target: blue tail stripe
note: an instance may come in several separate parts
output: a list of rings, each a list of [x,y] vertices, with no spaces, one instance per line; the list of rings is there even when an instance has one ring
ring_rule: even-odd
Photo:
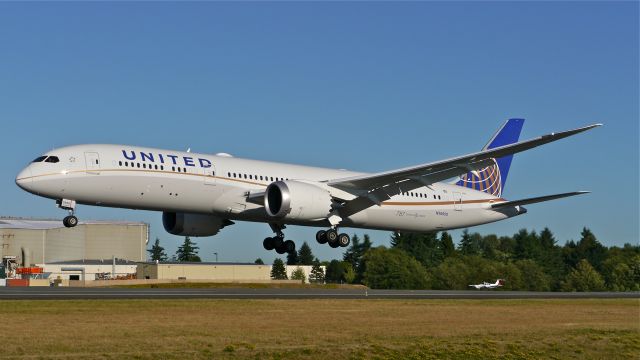
[[[459,181],[455,184],[468,188],[478,190],[484,188],[482,191],[498,196],[502,195],[513,156],[513,154],[495,159],[495,164],[474,173],[470,172],[461,176]],[[524,123],[524,119],[518,118],[514,118],[508,120],[491,139],[483,149],[485,150],[511,144],[517,142]],[[497,180],[498,175],[500,180],[499,189],[494,185]],[[491,175],[493,170],[499,173]]]

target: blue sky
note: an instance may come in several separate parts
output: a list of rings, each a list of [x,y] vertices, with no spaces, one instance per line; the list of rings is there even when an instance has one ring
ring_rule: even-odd
[[[523,228],[540,230],[548,225],[560,243],[577,238],[583,226],[589,227],[606,246],[639,240],[639,83],[638,2],[533,2],[277,3],[164,3],[68,3],[0,3],[0,106],[2,169],[0,180],[0,216],[63,217],[51,201],[25,193],[13,184],[16,173],[38,154],[59,146],[81,143],[119,143],[212,153],[224,151],[237,156],[374,172],[427,162],[478,150],[508,117],[526,117],[521,139],[602,121],[604,127],[515,156],[504,195],[511,199],[577,190],[592,190],[593,194],[529,206],[529,214],[499,223],[475,227],[472,231],[510,235]],[[202,257],[210,261],[218,251],[221,261],[251,261],[258,257],[271,261],[275,254],[262,249],[261,241],[271,232],[266,224],[238,223],[212,238],[198,239]],[[171,254],[182,239],[163,232],[159,213],[82,206],[77,213],[81,219],[120,219],[146,221]],[[314,228],[290,227],[286,236],[300,243],[306,239],[321,259],[340,258],[342,252],[313,242]],[[352,233],[369,233],[376,244],[388,244],[389,232],[348,230]]]

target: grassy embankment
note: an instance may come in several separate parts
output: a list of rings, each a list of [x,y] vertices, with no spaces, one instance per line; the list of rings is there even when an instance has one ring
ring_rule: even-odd
[[[328,359],[380,358],[384,359],[467,358],[630,358],[637,359],[640,352],[640,302],[636,299],[614,300],[278,300],[88,300],[66,301],[0,301],[0,332],[2,339],[0,358],[17,359],[49,358],[100,359],[192,359],[242,358],[263,359],[279,358]]]

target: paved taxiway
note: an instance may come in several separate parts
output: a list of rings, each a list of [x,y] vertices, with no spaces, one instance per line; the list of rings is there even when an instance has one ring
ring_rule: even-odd
[[[0,292],[0,300],[19,299],[168,299],[320,299],[556,299],[613,298],[640,298],[640,292],[536,292],[514,291],[472,291],[400,290],[332,289],[286,289],[270,288],[264,289],[236,288],[209,288],[193,289],[171,288],[167,289],[155,288],[53,288],[31,287],[1,287]]]

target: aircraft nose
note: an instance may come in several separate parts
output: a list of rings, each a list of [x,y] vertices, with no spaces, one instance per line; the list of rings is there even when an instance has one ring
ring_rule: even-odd
[[[23,189],[29,191],[30,186],[33,180],[32,175],[31,169],[27,168],[23,169],[16,177],[15,181],[18,186]]]

